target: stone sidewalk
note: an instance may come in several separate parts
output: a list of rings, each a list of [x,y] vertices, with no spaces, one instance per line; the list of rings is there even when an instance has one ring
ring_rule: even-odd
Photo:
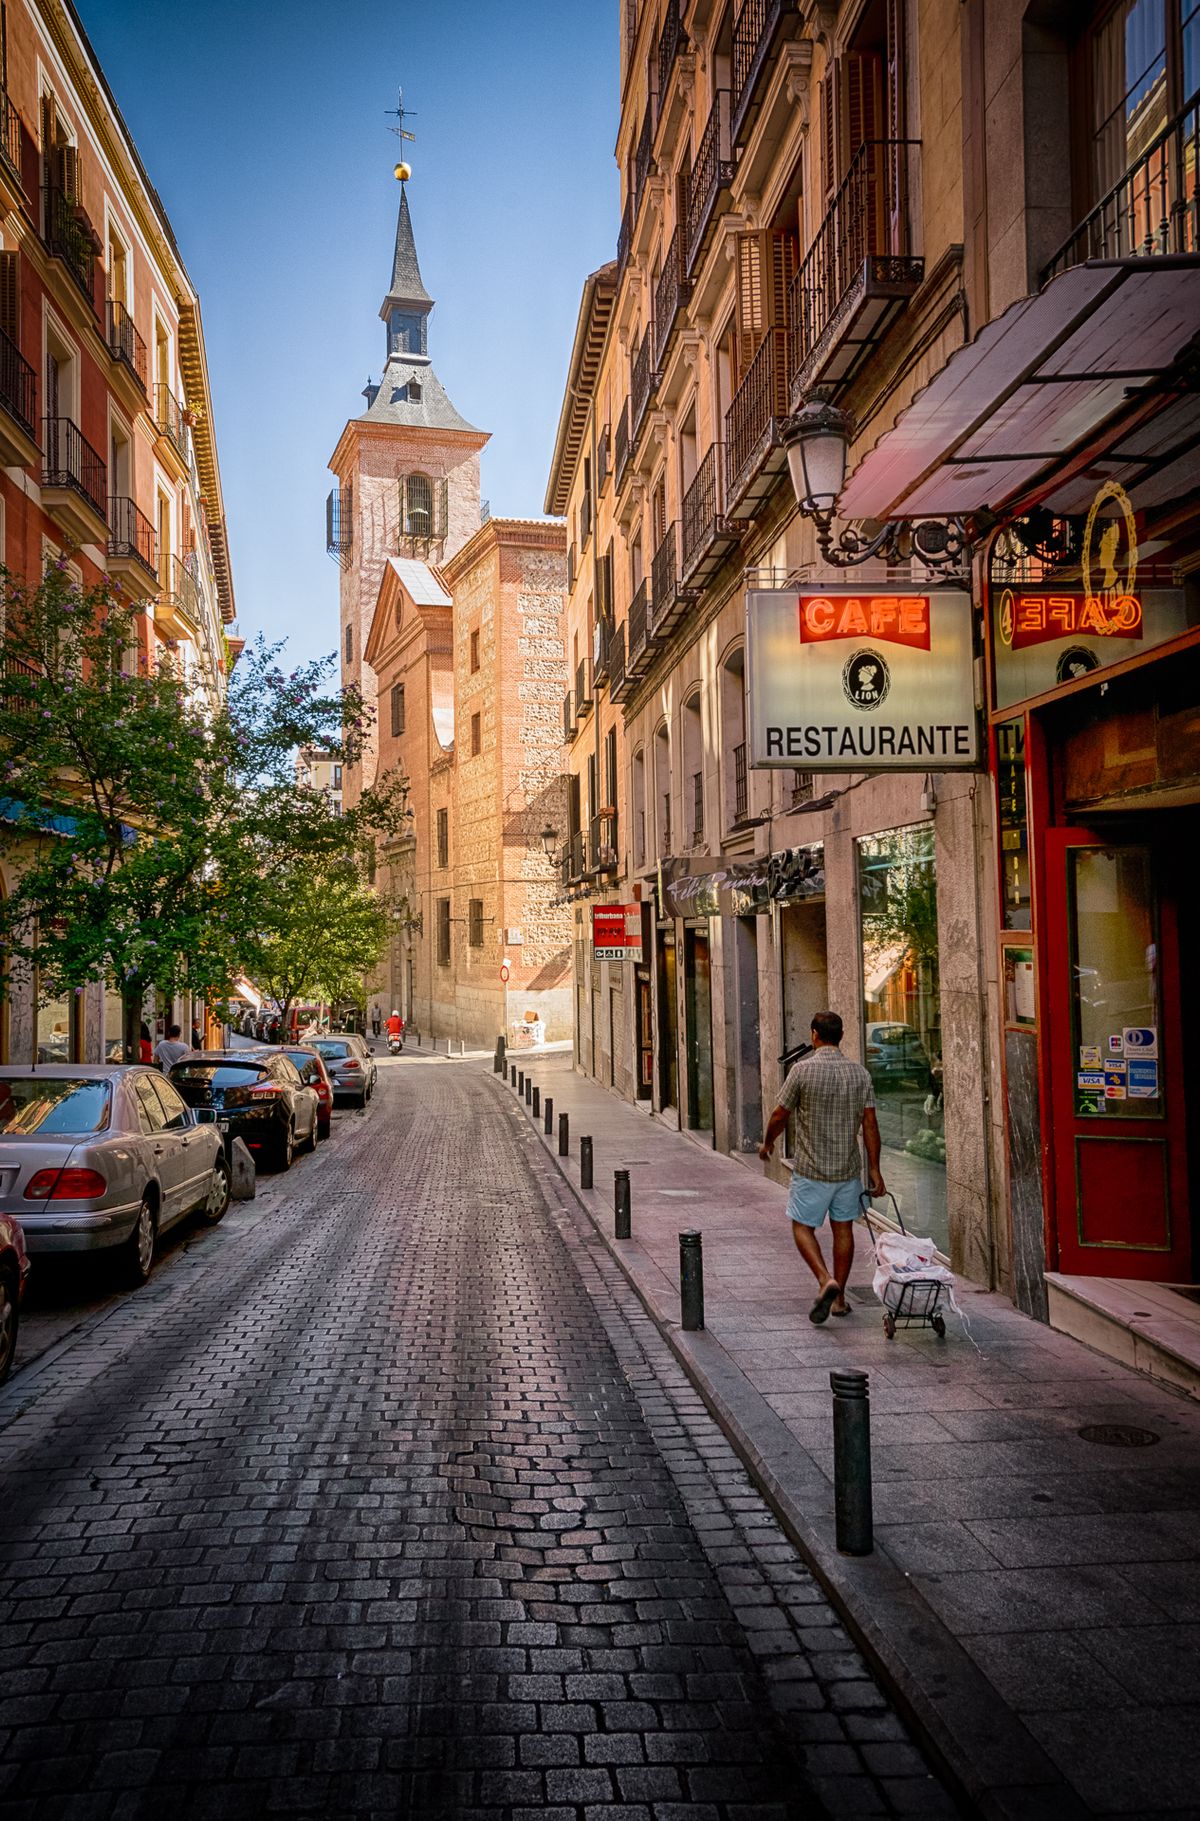
[[[1042,1816],[1200,1817],[1200,1406],[1018,1313],[1004,1297],[962,1285],[945,1341],[923,1328],[886,1339],[870,1284],[870,1250],[862,1233],[852,1286],[853,1316],[815,1329],[806,1319],[814,1288],[791,1243],[782,1191],[757,1166],[706,1149],[572,1071],[569,1056],[516,1059],[571,1126],[570,1156],[558,1166],[810,1562],[889,1691],[977,1812],[1027,1821]],[[834,1543],[829,1371],[842,1366],[870,1372],[876,1550],[869,1558],[840,1557]],[[692,1226],[703,1231],[707,1331],[688,1335],[679,1328],[678,1232]],[[613,1169],[630,1169],[634,1239],[613,1240]],[[595,1190],[579,1190],[579,1137],[594,1138]],[[477,1061],[467,1061],[498,1098],[514,1091]]]

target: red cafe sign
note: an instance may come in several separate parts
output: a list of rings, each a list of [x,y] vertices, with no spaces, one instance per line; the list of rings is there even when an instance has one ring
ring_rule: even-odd
[[[1028,592],[1005,588],[999,595],[997,626],[1003,643],[1015,651],[1070,637],[1108,637],[1141,640],[1143,624],[1143,605],[1139,594],[1110,592],[1100,595],[1065,590]]]
[[[930,599],[929,595],[803,594],[799,595],[799,618],[801,643],[818,644],[836,640],[867,638],[930,651]]]

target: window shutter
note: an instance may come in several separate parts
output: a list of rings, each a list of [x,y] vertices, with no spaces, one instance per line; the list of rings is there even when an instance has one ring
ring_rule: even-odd
[[[764,236],[764,265],[767,279],[766,300],[768,327],[789,327],[790,291],[797,267],[798,243],[791,236],[780,233],[770,233]]]
[[[764,329],[760,241],[756,233],[744,233],[737,236],[737,284],[735,318],[735,366],[734,385],[738,384],[748,368],[761,341]]]
[[[821,80],[819,94],[821,162],[823,192],[827,201],[832,197],[837,181],[836,135],[834,101],[835,89],[833,72],[831,68]]]
[[[43,153],[48,160],[56,142],[56,125],[57,117],[54,99],[50,93],[42,93],[40,104],[41,144]]]
[[[58,172],[56,181],[67,202],[76,203],[79,199],[78,166],[78,154],[75,146],[65,143],[57,148],[56,157]]]
[[[20,257],[18,250],[0,250],[0,327],[14,345],[19,347]]]
[[[882,60],[876,52],[845,54],[838,65],[840,81],[840,147],[843,175],[863,141],[881,138],[882,94]]]

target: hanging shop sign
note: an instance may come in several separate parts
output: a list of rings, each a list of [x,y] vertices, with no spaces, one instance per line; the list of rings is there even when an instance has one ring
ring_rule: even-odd
[[[720,867],[684,856],[666,858],[660,862],[658,883],[660,898],[666,916],[687,919],[721,916],[745,916],[768,913],[772,901],[796,902],[825,896],[823,846],[819,843],[808,847],[788,849],[748,862],[732,862]]]
[[[628,960],[639,962],[643,959],[642,942],[642,910],[640,904],[597,904],[592,907],[593,949],[594,960],[616,962]]]
[[[965,588],[946,586],[925,593],[837,584],[819,590],[754,592],[747,595],[747,675],[750,764],[757,768],[918,772],[976,768],[981,764],[970,594]]]

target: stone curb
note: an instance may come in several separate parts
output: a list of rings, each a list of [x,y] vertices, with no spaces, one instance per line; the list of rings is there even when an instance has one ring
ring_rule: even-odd
[[[666,1308],[644,1280],[659,1275],[634,1240],[617,1243],[610,1231],[612,1212],[598,1190],[584,1191],[544,1133],[523,1100],[509,1089],[557,1172],[634,1291],[820,1585],[891,1700],[968,1810],[988,1821],[1073,1821],[1090,1813],[1042,1747],[909,1580],[882,1551],[861,1559],[839,1555],[834,1542],[831,1489],[827,1479],[752,1383],[711,1335],[683,1332],[674,1309]]]

